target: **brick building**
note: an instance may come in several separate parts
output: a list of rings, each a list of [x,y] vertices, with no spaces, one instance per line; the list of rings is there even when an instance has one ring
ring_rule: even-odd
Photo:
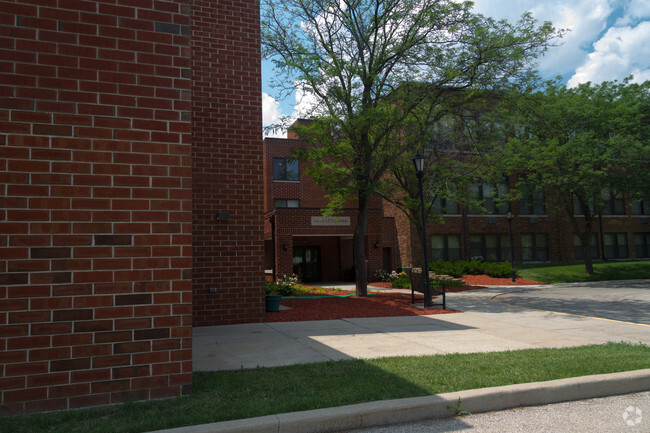
[[[296,273],[304,282],[325,281],[354,281],[353,245],[352,240],[356,224],[357,210],[351,206],[335,217],[323,217],[321,210],[327,206],[327,201],[322,190],[304,173],[305,167],[301,162],[289,159],[291,148],[301,143],[290,131],[288,139],[268,138],[264,140],[264,210],[265,267],[269,281],[276,275]],[[375,199],[371,206],[365,246],[368,263],[368,277],[372,282],[377,269],[394,269],[399,263],[396,247],[397,237],[394,218],[384,214],[381,200]]]
[[[472,192],[476,199],[484,199],[484,209],[476,210],[461,206],[451,201],[437,199],[434,204],[443,216],[444,222],[429,222],[427,226],[428,257],[432,260],[469,259],[479,257],[492,261],[514,260],[510,239],[510,224],[512,228],[515,263],[581,261],[584,256],[581,245],[570,224],[562,217],[547,212],[543,191],[532,191],[519,201],[500,202],[494,198],[516,187],[517,176],[512,176],[499,183],[474,185]],[[341,223],[332,220],[329,226],[317,217],[328,202],[323,193],[303,171],[301,162],[288,159],[291,148],[302,143],[289,133],[290,139],[266,139],[264,148],[266,269],[277,273],[302,273],[308,255],[316,261],[308,265],[307,281],[353,280],[351,242],[356,214],[355,208],[346,209]],[[592,255],[593,259],[650,259],[650,209],[647,202],[632,202],[622,194],[611,197],[610,205],[598,219],[593,241]],[[393,270],[420,265],[422,258],[422,242],[416,229],[403,212],[390,203],[376,200],[372,210],[366,244],[369,259],[368,276],[371,282],[377,269]],[[510,210],[513,217],[509,221],[507,215]]]
[[[0,405],[3,413],[46,411],[173,396],[189,392],[192,380],[191,343],[192,325],[263,321],[263,269],[259,1],[73,0],[1,0],[0,5],[0,321]]]

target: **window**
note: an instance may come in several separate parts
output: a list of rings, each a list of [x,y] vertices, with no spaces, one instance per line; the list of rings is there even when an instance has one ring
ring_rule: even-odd
[[[459,209],[458,204],[454,201],[450,199],[444,198],[437,196],[433,202],[433,208],[442,214],[455,215],[459,215]]]
[[[548,261],[548,243],[546,234],[521,234],[522,258],[523,261]]]
[[[477,184],[471,185],[469,191],[471,199],[481,204],[485,210],[476,207],[470,210],[470,214],[486,214],[490,215],[499,214],[503,215],[506,214],[509,208],[509,203],[503,199],[507,196],[509,190],[505,179],[497,184],[487,183]]]
[[[610,190],[604,190],[601,192],[603,201],[608,202],[603,210],[603,215],[625,215],[626,213],[625,204],[622,193],[616,193]]]
[[[574,195],[573,200],[574,215],[583,215],[585,214],[583,209],[578,199]],[[593,198],[592,200],[589,200],[589,209],[592,216],[595,212],[595,206]]]
[[[636,201],[632,202],[632,215],[650,215],[650,200],[638,200],[640,201]]]
[[[578,236],[574,234],[574,255],[576,260],[584,260],[584,249],[580,240]],[[592,259],[599,259],[599,246],[598,237],[596,233],[592,233],[591,240],[591,253]]]
[[[275,199],[274,202],[274,207],[277,208],[299,208],[300,206],[300,201],[297,199]]]
[[[627,233],[603,233],[604,248],[605,258],[610,259],[620,259],[629,258]]]
[[[461,257],[461,246],[460,235],[449,234],[447,235],[435,235],[431,236],[431,242],[432,260],[459,260]]]
[[[519,186],[519,190],[522,196],[519,201],[519,215],[546,215],[544,200],[544,191],[540,188],[533,188],[527,185],[523,184]]]
[[[473,257],[480,256],[489,261],[500,261],[511,260],[512,256],[510,246],[510,239],[508,234],[476,234],[470,236],[470,255]]]
[[[273,158],[273,168],[274,180],[285,181],[299,181],[299,161],[294,159],[286,158]]]
[[[650,258],[650,233],[635,233],[634,236],[635,250],[636,254],[636,258]]]

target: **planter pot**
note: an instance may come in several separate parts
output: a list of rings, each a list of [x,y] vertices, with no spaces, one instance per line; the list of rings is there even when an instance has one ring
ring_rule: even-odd
[[[282,297],[281,295],[267,295],[265,296],[266,304],[266,311],[269,312],[278,312],[279,310],[280,304]]]

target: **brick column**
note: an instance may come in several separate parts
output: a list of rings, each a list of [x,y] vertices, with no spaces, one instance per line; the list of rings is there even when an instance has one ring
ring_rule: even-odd
[[[189,1],[75,0],[29,2],[5,0],[0,3],[0,108],[0,323],[0,412],[54,410],[179,395],[191,387],[191,166]]]
[[[194,324],[198,326],[262,321],[264,317],[264,276],[261,75],[259,13],[259,2],[250,0],[232,1],[197,0],[192,2],[192,59],[193,223],[193,264]]]

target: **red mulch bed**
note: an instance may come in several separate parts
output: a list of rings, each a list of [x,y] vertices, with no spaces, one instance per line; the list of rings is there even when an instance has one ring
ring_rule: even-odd
[[[334,290],[326,294],[339,297],[308,298],[303,299],[295,298],[284,298],[280,304],[291,309],[266,313],[266,322],[278,322],[339,319],[348,318],[377,317],[408,316],[459,313],[457,310],[442,310],[439,306],[434,309],[419,309],[411,305],[411,293],[388,293],[384,292],[366,297],[344,296],[355,294],[350,291],[338,291]],[[494,278],[484,275],[468,275],[461,278],[469,285],[464,287],[452,287],[447,289],[448,292],[459,292],[469,290],[483,289],[491,285],[535,285],[544,283],[518,278],[514,284],[510,278]],[[391,288],[391,283],[371,283],[372,286]],[[416,302],[422,302],[422,294],[416,294]]]
[[[334,297],[313,299],[283,298],[281,304],[292,309],[266,313],[266,322],[280,322],[314,320],[327,320],[349,318],[376,317],[407,316],[459,313],[455,310],[442,310],[439,306],[435,309],[419,309],[411,305],[411,295],[404,293],[380,293],[366,297]],[[421,294],[416,300],[421,300]]]

